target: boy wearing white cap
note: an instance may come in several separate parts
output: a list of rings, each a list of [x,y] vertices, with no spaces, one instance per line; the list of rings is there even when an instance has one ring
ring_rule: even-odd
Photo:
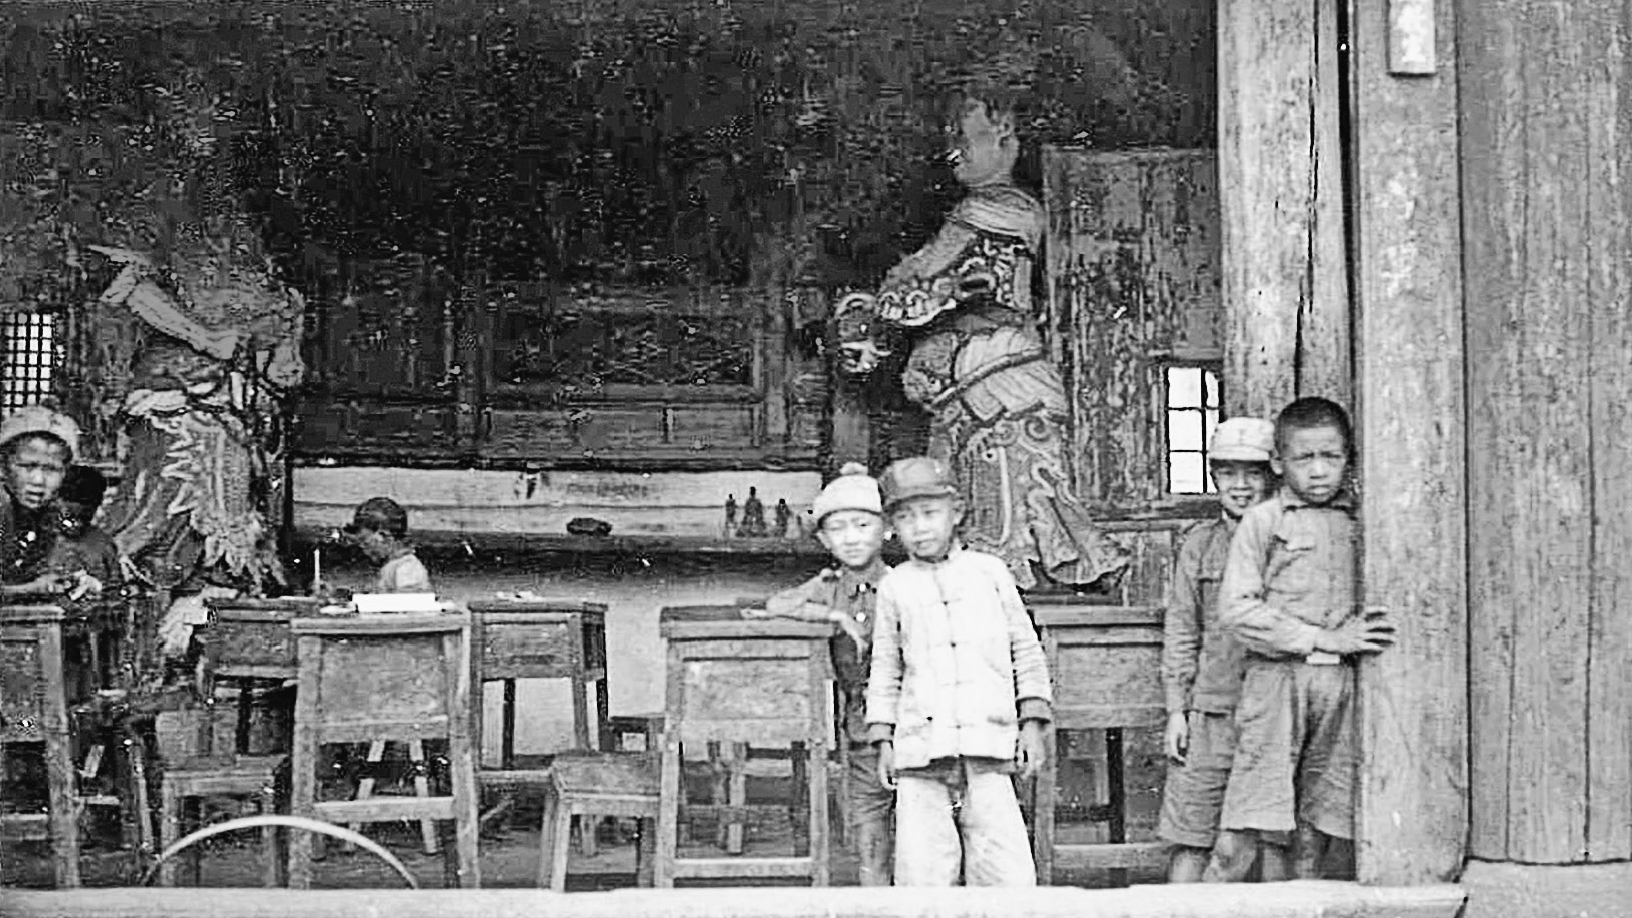
[[[0,597],[65,593],[78,586],[78,577],[52,574],[46,570],[55,545],[58,528],[53,504],[78,447],[79,427],[70,417],[37,404],[18,410],[0,421],[0,515]]]
[[[777,594],[768,601],[764,613],[745,609],[744,616],[768,615],[834,624],[840,631],[830,642],[831,661],[843,700],[845,742],[849,742],[849,807],[860,864],[861,886],[890,885],[895,793],[882,785],[878,775],[877,754],[868,740],[864,714],[877,586],[889,569],[879,557],[886,533],[879,485],[859,463],[848,463],[814,500],[811,513],[817,525],[817,537],[838,563],[805,583]]]
[[[1274,423],[1258,418],[1231,418],[1219,424],[1212,437],[1207,464],[1220,502],[1221,514],[1188,530],[1173,568],[1165,614],[1162,671],[1168,717],[1163,744],[1169,761],[1158,828],[1159,837],[1173,846],[1168,881],[1176,883],[1200,882],[1219,833],[1219,819],[1236,747],[1235,710],[1239,699],[1245,665],[1241,645],[1218,622],[1218,597],[1231,539],[1244,512],[1270,496],[1274,482],[1271,460],[1274,447]],[[1272,838],[1261,849],[1263,879],[1284,879],[1289,868],[1286,849]],[[1227,844],[1251,844],[1231,839]]]

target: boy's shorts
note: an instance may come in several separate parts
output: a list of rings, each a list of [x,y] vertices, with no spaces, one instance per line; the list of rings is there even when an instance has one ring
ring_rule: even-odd
[[[895,791],[882,785],[878,775],[878,751],[872,744],[853,744],[849,751],[849,775],[850,779],[848,804],[851,825],[881,824],[886,827],[891,826],[896,800]]]
[[[1254,659],[1248,665],[1237,713],[1237,753],[1223,807],[1221,824],[1224,828],[1292,832],[1302,823],[1332,837],[1348,839],[1353,837],[1353,797],[1357,759],[1354,712],[1354,668],[1347,664],[1319,665],[1302,662]]]
[[[1237,731],[1234,715],[1230,713],[1194,712],[1189,715],[1189,742],[1186,765],[1168,763],[1157,833],[1163,841],[1192,848],[1210,849],[1215,841],[1237,743]]]

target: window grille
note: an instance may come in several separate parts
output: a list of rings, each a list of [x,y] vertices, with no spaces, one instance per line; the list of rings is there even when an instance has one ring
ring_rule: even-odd
[[[1169,492],[1175,494],[1210,494],[1215,490],[1207,468],[1207,457],[1214,430],[1220,419],[1222,398],[1219,374],[1213,369],[1202,366],[1171,366],[1166,369],[1166,446]]]
[[[46,399],[52,395],[53,374],[58,364],[57,327],[55,314],[17,311],[0,314],[0,333],[3,337],[0,353],[0,416]]]

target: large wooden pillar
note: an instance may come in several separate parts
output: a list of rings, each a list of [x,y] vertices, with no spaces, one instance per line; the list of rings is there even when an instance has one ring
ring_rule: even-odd
[[[1467,828],[1467,635],[1463,325],[1453,4],[1440,0],[1437,13],[1434,73],[1399,77],[1390,72],[1388,3],[1353,3],[1351,78],[1355,117],[1355,156],[1357,425],[1363,450],[1366,603],[1389,607],[1399,628],[1398,646],[1363,665],[1361,676],[1362,759],[1357,827],[1358,878],[1373,885],[1409,885],[1453,881],[1462,869]]]
[[[1469,444],[1472,856],[1534,866],[1632,859],[1632,407],[1632,188],[1632,38],[1629,0],[1460,0],[1462,188],[1470,391]],[[1632,869],[1621,892],[1632,894]]]
[[[1228,317],[1225,360],[1227,413],[1270,417],[1297,395],[1323,395],[1349,405],[1351,388],[1350,315],[1343,220],[1342,160],[1339,127],[1340,85],[1337,28],[1343,5],[1333,0],[1220,0],[1218,18],[1219,66],[1219,183],[1224,220],[1222,233],[1223,295]]]

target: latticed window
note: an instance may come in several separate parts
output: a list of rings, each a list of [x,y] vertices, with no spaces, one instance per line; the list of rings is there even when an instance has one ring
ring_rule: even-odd
[[[1215,370],[1201,366],[1169,366],[1166,370],[1166,448],[1168,463],[1168,492],[1175,494],[1211,494],[1214,489],[1207,467],[1207,457],[1214,430],[1219,422],[1222,402],[1219,374]]]
[[[0,353],[0,416],[39,402],[52,394],[52,378],[58,362],[56,316],[49,313],[25,312],[0,313],[0,333],[3,337]]]

